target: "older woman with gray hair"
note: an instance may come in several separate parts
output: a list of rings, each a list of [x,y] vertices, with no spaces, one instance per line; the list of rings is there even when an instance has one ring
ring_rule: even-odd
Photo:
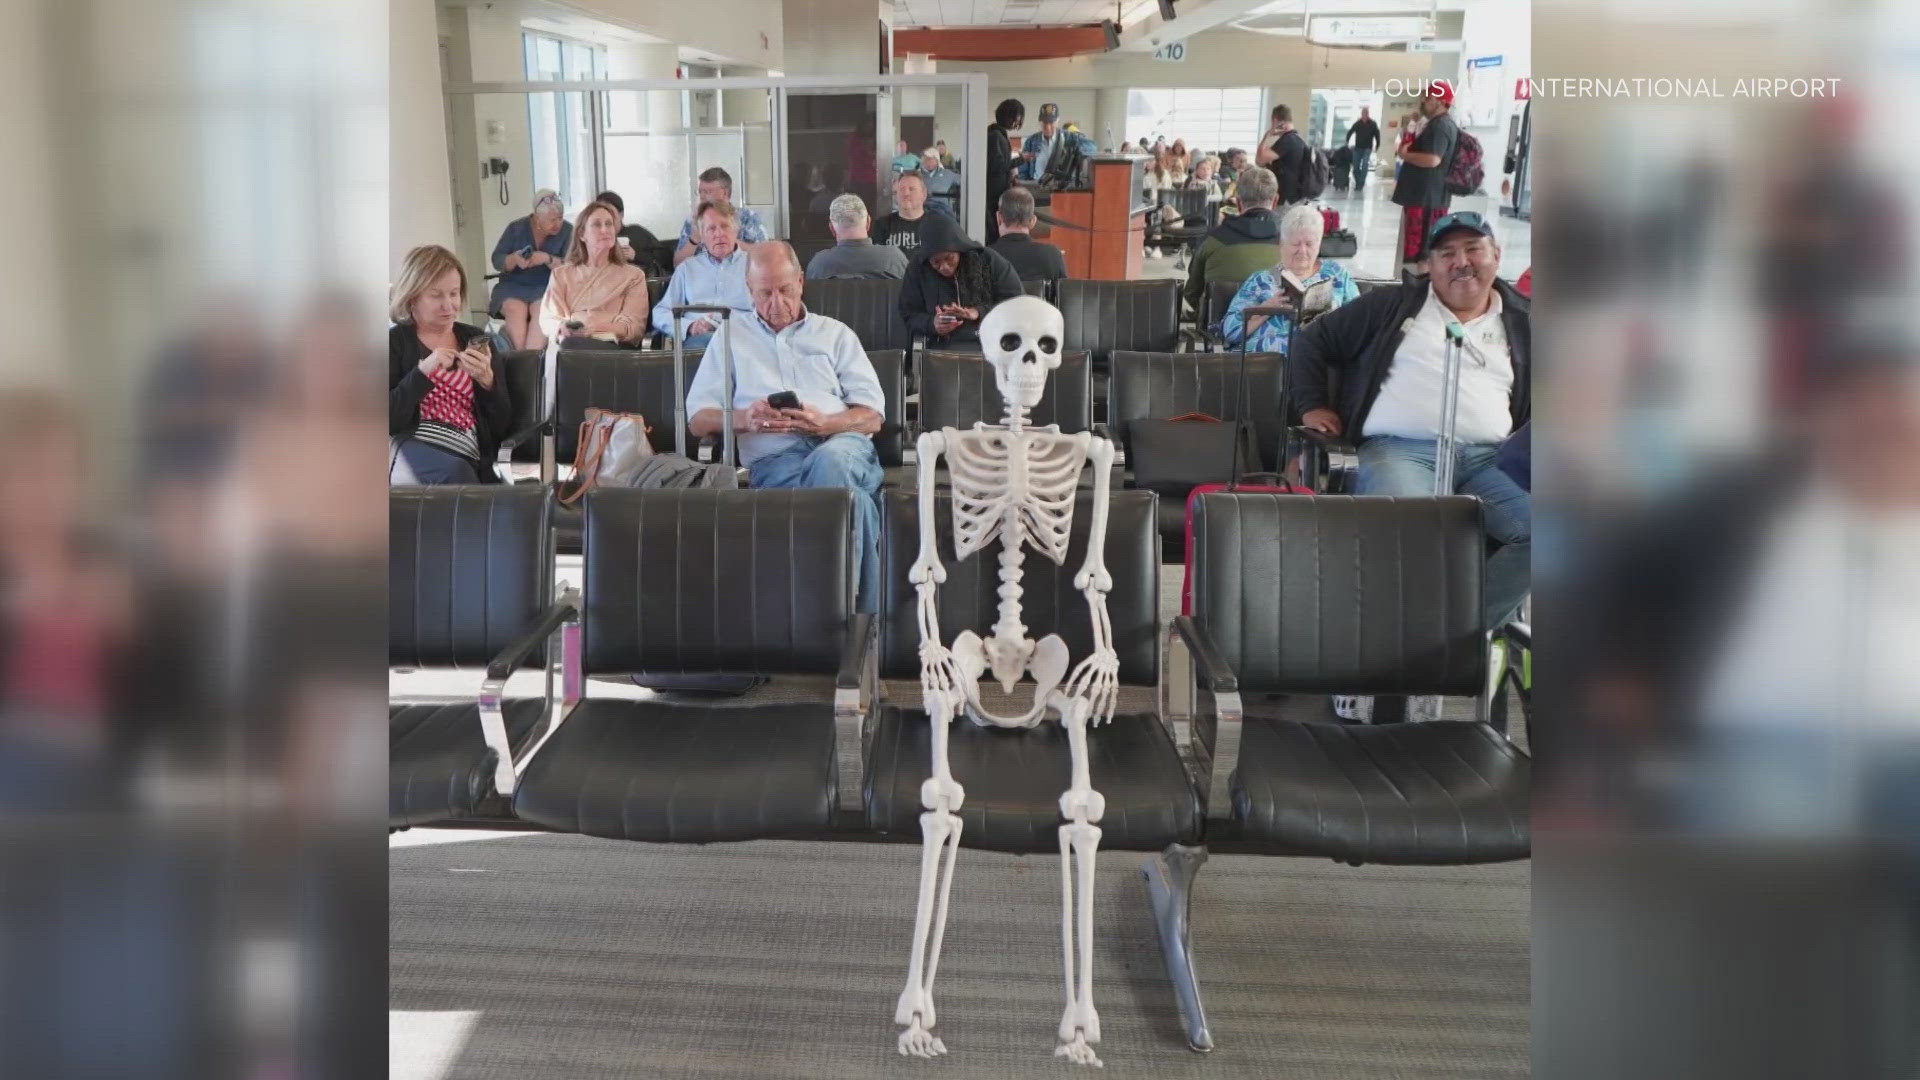
[[[538,321],[538,312],[550,280],[552,267],[564,260],[572,242],[572,227],[564,219],[564,208],[558,194],[550,189],[540,189],[535,196],[533,211],[527,217],[515,219],[505,227],[490,258],[493,266],[501,272],[489,300],[489,313],[504,320],[506,336],[514,349],[541,349],[547,341]]]
[[[1280,261],[1273,268],[1250,275],[1234,297],[1220,323],[1220,335],[1230,346],[1243,347],[1248,351],[1286,353],[1290,344],[1293,320],[1287,315],[1248,314],[1249,309],[1286,299],[1289,293],[1306,294],[1305,308],[1309,318],[1359,298],[1358,286],[1351,275],[1341,264],[1318,257],[1325,222],[1318,207],[1299,203],[1286,211],[1279,224]]]
[[[805,278],[812,279],[851,278],[856,279],[901,279],[909,267],[905,253],[898,247],[874,244],[869,235],[871,224],[870,214],[864,201],[856,194],[844,193],[833,199],[828,210],[828,221],[836,241],[835,246],[815,253],[806,265]]]

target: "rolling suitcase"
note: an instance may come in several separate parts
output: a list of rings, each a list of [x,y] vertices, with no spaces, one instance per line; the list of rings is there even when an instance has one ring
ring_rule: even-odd
[[[1188,495],[1186,507],[1185,563],[1181,599],[1182,615],[1192,615],[1193,564],[1194,550],[1193,513],[1196,500],[1204,494],[1220,492],[1287,494],[1307,495],[1314,494],[1310,489],[1291,483],[1277,473],[1250,473],[1233,482],[1224,484],[1218,483],[1198,485]]]

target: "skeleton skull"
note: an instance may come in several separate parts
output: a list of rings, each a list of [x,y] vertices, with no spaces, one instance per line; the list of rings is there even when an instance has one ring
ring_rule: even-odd
[[[996,305],[982,321],[980,335],[983,351],[996,370],[996,385],[1007,405],[1030,409],[1038,405],[1044,393],[1047,375],[1060,366],[1063,335],[1063,317],[1056,307],[1037,297],[1023,295]]]

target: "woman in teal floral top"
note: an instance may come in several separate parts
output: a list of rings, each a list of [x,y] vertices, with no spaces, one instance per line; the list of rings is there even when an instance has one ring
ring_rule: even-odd
[[[1287,210],[1279,225],[1281,260],[1275,268],[1255,273],[1240,287],[1218,327],[1227,344],[1237,348],[1243,345],[1251,352],[1286,353],[1291,319],[1286,316],[1246,315],[1247,309],[1270,303],[1281,291],[1277,274],[1286,268],[1309,287],[1322,280],[1332,282],[1332,306],[1337,307],[1358,298],[1359,290],[1351,274],[1337,262],[1318,258],[1324,224],[1320,210],[1304,203]]]

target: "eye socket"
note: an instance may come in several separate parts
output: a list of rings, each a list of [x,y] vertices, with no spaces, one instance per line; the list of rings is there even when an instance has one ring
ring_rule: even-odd
[[[1053,336],[1044,336],[1039,339],[1038,344],[1041,351],[1045,353],[1051,354],[1058,350],[1058,342]]]
[[[1008,352],[1017,351],[1021,346],[1021,339],[1020,335],[1013,333],[1009,333],[1002,336],[1000,340],[1000,347],[1002,351]]]

